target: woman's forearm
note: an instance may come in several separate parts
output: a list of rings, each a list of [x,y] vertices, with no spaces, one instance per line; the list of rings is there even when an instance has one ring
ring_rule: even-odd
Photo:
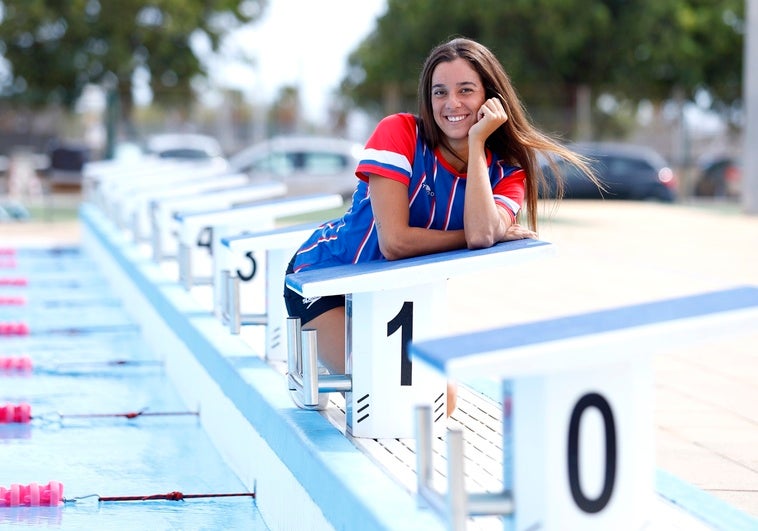
[[[468,248],[487,248],[502,240],[510,224],[510,218],[506,219],[505,213],[495,203],[489,179],[489,174],[484,147],[470,146],[464,208],[464,227],[466,244]]]

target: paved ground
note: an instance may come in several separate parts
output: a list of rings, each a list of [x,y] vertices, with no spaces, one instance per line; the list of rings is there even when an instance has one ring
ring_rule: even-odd
[[[540,229],[540,238],[557,244],[556,258],[532,266],[513,283],[480,276],[450,282],[449,295],[451,306],[459,310],[451,321],[448,332],[478,329],[688,294],[744,284],[758,285],[758,218],[741,215],[736,207],[692,206],[623,202],[592,202],[564,201],[557,210],[544,212],[547,217]],[[740,338],[712,341],[656,358],[656,391],[657,465],[758,518],[758,326]],[[0,224],[0,246],[30,244],[54,245],[79,242],[79,227],[77,222]],[[475,306],[469,294],[487,289],[509,304],[483,308]]]

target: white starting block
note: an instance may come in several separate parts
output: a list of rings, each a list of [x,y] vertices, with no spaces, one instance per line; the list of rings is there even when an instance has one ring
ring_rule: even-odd
[[[187,290],[203,281],[195,275],[195,268],[199,265],[194,258],[204,256],[199,253],[193,254],[191,249],[208,248],[211,254],[211,273],[210,282],[213,286],[213,311],[220,318],[227,303],[223,300],[225,271],[231,270],[222,253],[218,259],[214,254],[216,249],[220,249],[221,238],[247,231],[267,230],[272,229],[277,218],[338,207],[344,203],[340,194],[323,194],[325,195],[302,196],[264,201],[249,205],[220,210],[186,213],[180,212],[174,215],[179,224],[178,236],[179,250],[179,278]]]
[[[149,209],[152,202],[165,198],[194,196],[211,194],[216,191],[236,187],[241,187],[251,182],[248,175],[241,173],[229,173],[207,178],[180,182],[176,184],[160,185],[144,190],[137,191],[122,202],[121,213],[124,220],[129,220],[134,240],[137,243],[147,241],[150,237],[151,226],[150,222]]]
[[[187,214],[195,212],[206,212],[210,210],[217,210],[228,209],[236,205],[243,205],[277,197],[284,196],[287,190],[285,185],[276,181],[269,181],[244,186],[228,188],[198,195],[186,195],[175,197],[169,197],[152,200],[149,208],[151,229],[153,259],[158,263],[165,258],[177,258],[178,243],[176,237],[178,226],[174,215],[180,212]]]
[[[382,438],[408,438],[414,435],[414,406],[418,404],[434,404],[434,424],[442,429],[446,424],[446,378],[421,364],[412,364],[408,350],[409,341],[438,336],[447,316],[446,281],[452,277],[521,264],[552,253],[553,245],[537,240],[520,240],[498,244],[488,249],[452,251],[394,261],[382,261],[332,267],[291,274],[286,277],[286,285],[304,297],[315,297],[346,294],[346,348],[345,357],[346,377],[352,381],[351,389],[346,392],[346,430],[355,437]],[[319,392],[330,392],[332,383],[315,374],[314,331],[303,330],[302,340],[297,322],[288,328],[290,389],[302,394],[302,403],[308,407],[316,406]]]
[[[313,222],[264,231],[222,238],[219,253],[228,253],[228,266],[222,300],[223,315],[221,320],[228,324],[231,334],[239,334],[242,325],[266,325],[265,356],[267,360],[282,361],[287,360],[285,334],[287,313],[282,295],[287,265],[295,251],[313,232],[321,224]],[[248,283],[261,274],[266,277],[261,284],[265,289],[254,294],[256,301],[263,303],[258,312],[245,314],[242,310],[242,283]],[[257,257],[265,256],[265,269],[258,266]]]
[[[82,190],[85,198],[95,204],[100,202],[100,190],[105,183],[120,180],[129,180],[147,174],[155,175],[163,170],[180,167],[185,163],[175,159],[169,159],[154,157],[145,157],[138,160],[127,162],[109,160],[105,161],[95,161],[86,163],[82,170]]]
[[[432,488],[430,412],[420,407],[417,438],[418,490],[420,497],[447,517],[451,529],[464,530],[467,517],[480,515],[504,515],[504,528],[517,530],[540,529],[645,529],[650,525],[654,488],[655,460],[654,451],[652,353],[725,335],[755,331],[758,326],[758,287],[743,287],[479,332],[413,343],[410,348],[413,358],[456,380],[486,377],[503,381],[503,491],[499,493],[466,493],[463,483],[462,433],[458,430],[448,432],[448,491],[445,495]]]
[[[208,161],[193,164],[183,163],[179,166],[166,168],[149,173],[141,174],[130,179],[109,180],[101,184],[100,192],[103,211],[108,213],[114,223],[121,228],[125,228],[125,221],[121,215],[121,207],[125,199],[143,191],[158,187],[163,187],[200,179],[210,179],[228,173],[229,171],[225,162]]]

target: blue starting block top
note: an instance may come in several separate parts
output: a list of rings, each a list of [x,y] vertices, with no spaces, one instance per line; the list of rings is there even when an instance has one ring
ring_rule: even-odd
[[[469,372],[477,365],[476,373],[494,375],[499,371],[516,373],[550,371],[550,364],[560,364],[560,350],[568,352],[567,343],[573,340],[611,335],[628,331],[639,334],[646,327],[654,327],[659,334],[666,335],[665,324],[745,310],[756,310],[750,317],[755,324],[753,329],[758,328],[758,287],[747,286],[700,294],[545,320],[456,336],[429,340],[411,344],[410,349],[413,358],[421,360],[440,371],[455,375],[462,371]],[[528,359],[530,355],[547,352],[537,349],[549,344],[558,345],[551,350],[552,358]]]
[[[277,237],[290,233],[310,230],[312,231],[320,226],[323,222],[308,222],[300,224],[289,225],[268,230],[257,230],[250,232],[243,232],[230,236],[221,237],[221,244],[231,248],[237,242],[245,241],[254,238],[258,241],[263,241],[269,238],[275,241]]]
[[[332,295],[394,289],[443,280],[459,275],[501,266],[513,265],[519,262],[517,255],[531,255],[529,251],[538,252],[552,251],[552,243],[531,239],[519,240],[499,243],[489,248],[473,250],[465,249],[438,253],[392,261],[383,260],[356,264],[349,264],[305,271],[288,275],[285,284],[294,291],[306,297]]]

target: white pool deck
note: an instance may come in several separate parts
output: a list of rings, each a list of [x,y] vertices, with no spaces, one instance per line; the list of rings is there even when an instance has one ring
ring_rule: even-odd
[[[85,205],[82,214],[82,243],[104,271],[141,324],[147,341],[159,345],[174,383],[189,404],[200,404],[204,426],[219,450],[249,489],[256,489],[258,509],[271,529],[445,529],[446,522],[419,504],[414,494],[416,483],[414,441],[350,439],[343,433],[344,415],[337,400],[323,413],[297,410],[288,398],[283,367],[266,365],[255,348],[256,334],[231,335],[210,313],[203,287],[187,294],[179,284],[170,264],[157,265],[151,261],[149,248],[134,245],[96,210]],[[744,341],[737,345],[703,345],[703,351],[719,351],[717,361],[700,352],[677,352],[656,361],[657,393],[663,395],[656,410],[659,468],[656,484],[657,494],[649,529],[756,529],[757,417],[754,380],[742,365],[746,357],[755,369],[756,349],[746,348]],[[530,267],[530,282],[490,283],[498,294],[520,303],[508,315],[499,308],[468,307],[472,300],[465,296],[487,280],[480,277],[450,283],[449,298],[458,313],[447,332],[474,330],[548,317],[747,283],[757,284],[754,262],[744,270],[733,258],[711,266],[721,243],[734,250],[749,243],[727,231],[722,240],[706,242],[673,237],[672,230],[693,226],[690,219],[681,219],[682,227],[655,225],[656,204],[631,207],[619,203],[610,222],[636,224],[635,238],[598,236],[592,244],[571,241],[570,227],[563,227],[562,261]],[[451,422],[464,427],[467,485],[474,492],[500,489],[500,406],[480,393],[462,389],[459,407]],[[728,461],[740,470],[716,489],[707,481],[684,481],[682,471],[715,471],[714,455]],[[444,445],[440,440],[435,456],[436,482],[444,486]],[[502,523],[496,518],[471,519],[470,529],[502,529]],[[575,216],[575,223],[598,223],[598,211],[588,207],[586,216]],[[717,435],[726,437],[736,451],[731,455],[719,451]],[[747,219],[748,233],[758,235],[755,219]],[[695,269],[688,253],[704,258]],[[695,384],[677,377],[695,372]],[[710,430],[710,446],[697,436]],[[723,380],[733,381],[734,385],[716,388]],[[748,425],[737,431],[734,418]],[[661,468],[661,450],[669,467]],[[718,418],[715,428],[704,423]]]

